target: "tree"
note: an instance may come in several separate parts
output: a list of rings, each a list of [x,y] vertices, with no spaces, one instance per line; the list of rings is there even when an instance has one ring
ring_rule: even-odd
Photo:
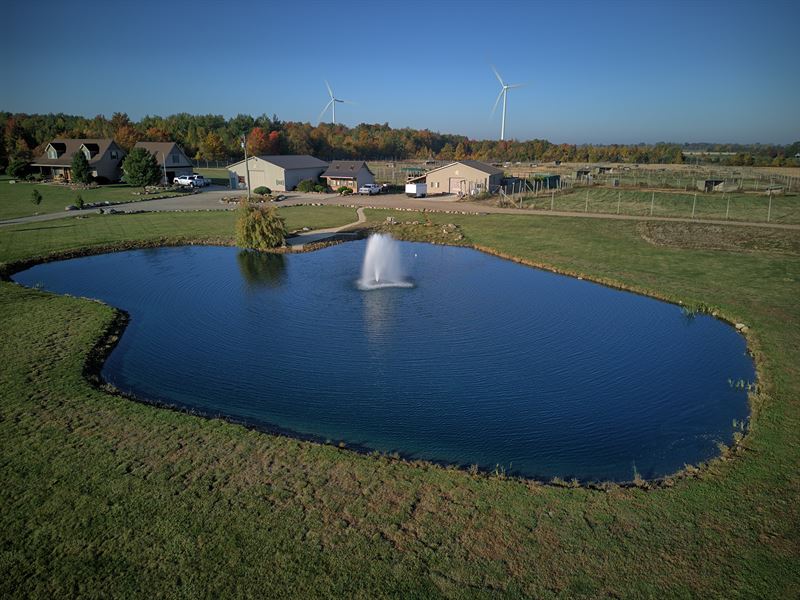
[[[458,161],[466,159],[466,151],[463,142],[459,142],[455,149],[454,155],[454,159]]]
[[[32,203],[37,206],[41,203],[42,199],[42,196],[38,189],[34,188],[32,192],[31,199]]]
[[[259,127],[255,127],[250,133],[247,138],[247,150],[249,155],[254,156],[262,155],[266,154],[266,151],[270,144],[266,134],[263,129]]]
[[[83,151],[79,150],[73,156],[71,164],[71,176],[72,180],[84,184],[89,184],[92,180],[92,172],[88,160]]]
[[[271,194],[271,189],[265,186],[259,186],[254,189],[253,192],[255,194],[263,197]]]
[[[225,147],[223,141],[219,135],[213,132],[209,132],[205,137],[201,145],[201,154],[208,159],[214,160],[218,160],[224,157],[225,153]]]
[[[141,138],[140,133],[136,130],[134,126],[127,124],[129,125],[124,125],[117,130],[114,136],[114,140],[126,151],[130,151]]]
[[[162,176],[162,172],[155,156],[147,150],[143,148],[134,148],[125,158],[123,162],[122,167],[124,174],[124,180],[130,185],[140,187],[157,184],[160,180]]]
[[[241,199],[238,210],[236,228],[236,242],[239,247],[257,250],[266,250],[284,245],[287,233],[284,220],[277,213],[276,209],[270,205],[255,205],[250,203],[245,199]]]

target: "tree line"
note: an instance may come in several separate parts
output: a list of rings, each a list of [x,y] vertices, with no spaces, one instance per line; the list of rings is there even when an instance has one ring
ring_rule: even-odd
[[[233,162],[242,158],[244,153],[242,142],[246,139],[248,154],[310,154],[326,160],[340,159],[391,160],[450,160],[475,159],[488,162],[531,161],[660,163],[709,162],[732,165],[773,166],[794,166],[799,163],[794,157],[800,150],[800,141],[787,146],[754,144],[678,144],[674,143],[593,145],[557,144],[541,139],[522,141],[473,140],[465,136],[406,128],[395,129],[386,124],[361,124],[353,127],[337,124],[321,123],[315,126],[308,123],[282,121],[276,116],[239,115],[227,119],[220,115],[194,115],[183,113],[167,116],[145,116],[136,123],[124,113],[114,113],[110,119],[100,114],[92,118],[62,114],[29,114],[0,112],[1,133],[0,148],[0,168],[4,169],[13,163],[19,165],[43,154],[46,144],[54,138],[112,138],[128,152],[137,141],[176,141],[192,158]],[[683,155],[684,150],[704,150],[715,154],[699,157]]]

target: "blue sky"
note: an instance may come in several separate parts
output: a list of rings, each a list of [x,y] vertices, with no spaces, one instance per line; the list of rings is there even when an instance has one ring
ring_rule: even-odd
[[[277,114],[283,120],[315,122],[328,97],[323,80],[329,80],[337,96],[357,103],[337,106],[337,120],[351,126],[362,122],[383,123],[491,139],[499,137],[500,111],[489,118],[499,87],[489,65],[494,63],[507,82],[528,84],[509,93],[506,138],[545,138],[558,143],[688,142],[693,141],[787,143],[800,139],[800,47],[797,40],[800,2],[655,2],[506,2],[438,1],[423,2],[183,1],[9,1],[0,46],[6,65],[0,86],[0,109],[16,112],[61,112],[91,116],[122,111],[137,119],[149,113]]]

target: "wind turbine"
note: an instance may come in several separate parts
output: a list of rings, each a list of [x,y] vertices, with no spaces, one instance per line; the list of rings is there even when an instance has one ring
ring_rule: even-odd
[[[497,97],[496,101],[492,110],[492,115],[494,114],[501,97],[503,98],[503,103],[502,118],[500,140],[504,140],[506,114],[507,98],[507,93],[509,89],[521,87],[525,84],[512,84],[510,85],[505,83],[498,72],[493,65],[490,65],[501,86],[501,90]]]
[[[340,99],[336,98],[327,80],[325,82],[330,98],[329,102],[325,106],[318,117],[319,121],[330,106],[332,110],[332,123],[335,124],[336,123],[335,116],[335,107],[336,103],[343,103],[354,104],[347,100]]]

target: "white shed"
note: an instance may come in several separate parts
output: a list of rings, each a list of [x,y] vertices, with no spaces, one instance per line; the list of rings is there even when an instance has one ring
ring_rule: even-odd
[[[267,187],[274,191],[291,191],[302,181],[308,179],[317,180],[322,173],[327,169],[328,163],[309,155],[273,155],[269,156],[258,156],[248,157],[248,165],[246,169],[244,160],[228,166],[228,169],[237,180],[240,188],[246,186],[248,169],[251,190],[262,186]]]

